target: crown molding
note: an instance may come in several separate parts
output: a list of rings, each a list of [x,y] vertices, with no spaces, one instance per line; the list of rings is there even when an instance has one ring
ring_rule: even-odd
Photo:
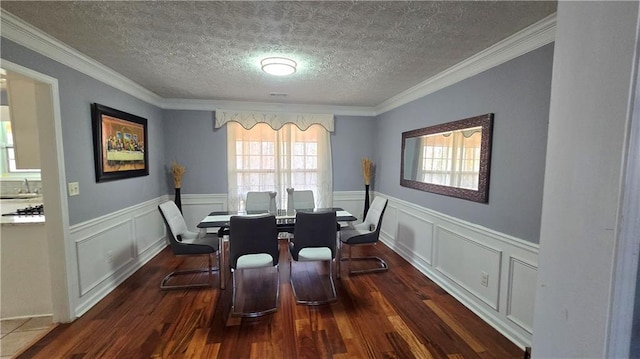
[[[163,109],[184,110],[197,110],[214,111],[218,108],[240,108],[253,111],[297,112],[314,113],[330,113],[347,116],[375,116],[391,110],[482,72],[554,41],[555,37],[556,14],[551,15],[415,86],[389,99],[374,107],[342,106],[272,103],[232,101],[163,98],[141,86],[115,71],[81,53],[11,14],[0,9],[1,36],[85,74],[141,100]]]
[[[482,51],[413,87],[383,102],[375,107],[376,116],[383,113],[452,85],[531,51],[555,41],[556,14],[554,13]]]
[[[150,104],[160,107],[163,99],[159,96],[127,78],[121,74],[83,54],[45,33],[6,11],[0,10],[1,36],[45,56],[72,68],[95,79],[131,95]]]
[[[163,109],[182,110],[195,110],[214,111],[220,108],[226,108],[241,109],[244,111],[256,111],[290,113],[331,113],[335,115],[352,116],[370,116],[372,117],[376,115],[372,107],[340,106],[300,104],[269,103],[255,102],[233,101],[207,100],[173,99],[164,99],[162,106]]]

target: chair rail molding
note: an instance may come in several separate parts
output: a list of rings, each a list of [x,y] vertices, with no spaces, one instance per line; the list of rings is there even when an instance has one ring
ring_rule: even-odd
[[[375,193],[389,200],[381,230],[380,240],[488,323],[521,348],[531,345],[538,262],[538,245],[402,200],[379,193]]]

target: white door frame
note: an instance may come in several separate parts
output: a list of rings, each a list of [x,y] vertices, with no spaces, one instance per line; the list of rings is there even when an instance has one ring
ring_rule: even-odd
[[[67,193],[65,186],[66,182],[60,107],[58,80],[54,78],[3,59],[0,64],[3,69],[26,76],[50,89],[51,115],[38,118],[39,143],[41,160],[41,171],[44,207],[46,208],[46,219],[45,226],[47,237],[51,278],[53,317],[53,322],[70,322],[76,318],[70,290],[74,287],[71,282],[73,255],[71,245],[66,240],[70,238]]]
[[[612,295],[606,352],[608,358],[620,358],[629,357],[634,317],[640,316],[640,313],[634,313],[634,306],[636,294],[637,277],[640,249],[640,222],[636,219],[640,218],[640,171],[640,115],[640,78],[639,74],[640,64],[640,26],[636,30],[636,42],[634,66],[629,99],[627,134],[624,158],[621,198],[621,206],[618,213],[618,237],[616,246],[612,284]]]

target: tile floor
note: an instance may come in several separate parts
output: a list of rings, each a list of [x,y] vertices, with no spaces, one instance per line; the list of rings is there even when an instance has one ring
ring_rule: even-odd
[[[53,325],[51,316],[44,316],[42,317],[0,320],[0,359],[11,358],[20,351],[35,340],[43,335],[50,330]]]

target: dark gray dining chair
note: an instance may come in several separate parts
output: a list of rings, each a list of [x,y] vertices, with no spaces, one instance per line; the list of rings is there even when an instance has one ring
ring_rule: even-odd
[[[337,232],[340,228],[337,222],[335,210],[325,212],[298,212],[296,215],[296,220],[294,232],[294,239],[289,243],[290,263],[290,281],[297,304],[318,305],[328,303],[336,300],[337,296],[333,277],[334,267],[334,260],[336,253]],[[292,274],[294,261],[297,262],[320,261],[325,261],[329,262],[329,277],[332,294],[332,296],[325,300],[305,299],[300,298],[295,288]]]
[[[341,257],[340,261],[347,261],[349,274],[353,274],[375,272],[384,271],[388,270],[388,265],[384,260],[377,256],[351,257],[351,246],[370,245],[374,245],[379,241],[380,230],[384,213],[387,205],[387,199],[376,197],[372,203],[363,222],[352,226],[342,228],[340,232],[341,249],[347,246],[348,254],[346,258]],[[376,267],[369,269],[355,270],[351,270],[351,261],[375,261]]]
[[[236,316],[249,317],[256,317],[277,311],[278,306],[279,296],[279,255],[278,234],[275,217],[274,215],[261,215],[259,216],[232,216],[230,220],[229,235],[229,263],[232,273],[233,288],[232,301],[232,314]],[[256,311],[250,311],[236,312],[237,278],[237,272],[246,269],[267,268],[275,266],[276,270],[277,283],[275,304],[272,308]]]
[[[158,207],[164,222],[168,230],[170,246],[175,255],[208,255],[208,268],[202,268],[186,270],[176,270],[165,276],[160,285],[162,290],[171,289],[179,289],[199,287],[209,287],[213,286],[213,272],[218,270],[218,267],[212,266],[214,253],[218,258],[219,250],[219,240],[216,233],[198,233],[189,231],[181,213],[174,201],[169,201],[159,205]],[[177,285],[171,285],[167,284],[174,276],[200,273],[207,272],[209,275],[209,283],[201,283]]]

